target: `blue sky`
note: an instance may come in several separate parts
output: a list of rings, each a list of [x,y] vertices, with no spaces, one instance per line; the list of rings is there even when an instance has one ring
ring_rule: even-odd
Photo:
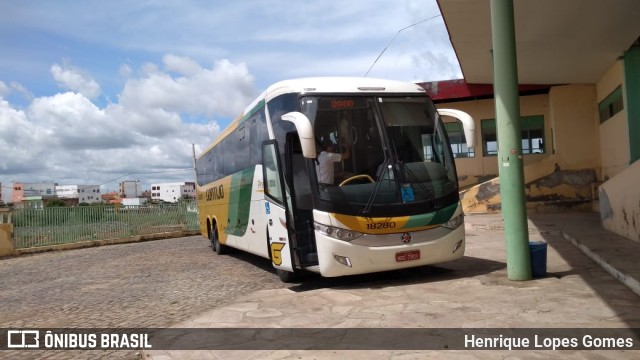
[[[184,1],[5,0],[0,3],[0,107],[0,180],[5,187],[13,181],[31,182],[52,181],[62,184],[104,184],[105,189],[117,189],[117,179],[140,179],[144,183],[192,180],[192,173],[174,171],[191,166],[191,143],[202,149],[258,94],[271,83],[288,78],[329,75],[364,76],[378,55],[400,29],[421,22],[399,33],[367,76],[417,82],[460,78],[461,74],[435,0],[407,0],[217,1],[194,0]]]

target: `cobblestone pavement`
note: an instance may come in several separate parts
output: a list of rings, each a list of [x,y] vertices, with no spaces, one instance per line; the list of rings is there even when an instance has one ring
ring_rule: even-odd
[[[282,288],[288,286],[280,281],[267,260],[237,251],[229,256],[218,256],[212,252],[208,241],[200,236],[190,237],[38,254],[0,260],[0,328],[53,328],[76,327],[89,328],[166,327],[215,307],[229,303],[236,297],[256,290]],[[139,356],[136,352],[110,351],[0,351],[0,358],[32,358],[55,359],[80,358],[109,358],[134,359]]]

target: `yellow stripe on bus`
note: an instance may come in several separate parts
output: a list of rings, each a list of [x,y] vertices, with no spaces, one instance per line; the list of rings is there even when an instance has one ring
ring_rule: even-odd
[[[228,176],[215,182],[199,188],[197,194],[199,209],[202,219],[206,218],[210,219],[212,223],[216,220],[218,229],[219,240],[221,244],[225,244],[227,240],[226,226],[228,225],[229,211],[230,186],[232,177]],[[203,233],[206,234],[206,224],[202,224]]]
[[[348,228],[362,233],[373,234],[383,234],[400,232],[405,231],[417,231],[426,230],[438,227],[451,219],[459,207],[459,203],[455,203],[432,212],[408,216],[376,218],[335,214],[330,214],[334,219]]]
[[[330,215],[347,228],[363,233],[372,234],[381,234],[396,233],[400,231],[415,231],[431,229],[439,226],[439,224],[435,225],[430,225],[408,228],[406,226],[411,218],[411,216],[374,218],[336,214],[333,213]]]

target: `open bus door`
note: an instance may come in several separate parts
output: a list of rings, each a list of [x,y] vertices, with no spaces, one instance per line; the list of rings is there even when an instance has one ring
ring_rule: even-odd
[[[283,173],[276,140],[271,140],[263,142],[262,154],[263,166],[264,190],[266,198],[265,207],[265,213],[267,218],[268,228],[268,238],[269,252],[272,263],[282,281],[287,282],[293,281],[295,276],[295,266],[293,253],[295,246],[291,241],[292,237],[290,233],[290,228],[287,221],[289,212],[287,199],[288,195],[284,183]]]

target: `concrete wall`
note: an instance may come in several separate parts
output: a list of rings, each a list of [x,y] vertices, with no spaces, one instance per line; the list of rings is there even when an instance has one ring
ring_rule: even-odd
[[[545,153],[523,155],[524,163],[527,171],[538,173],[536,166],[529,166],[548,158],[554,158],[551,163],[563,170],[579,170],[590,169],[600,171],[600,155],[598,143],[598,124],[596,94],[596,87],[592,85],[565,85],[552,87],[547,95],[524,96],[520,98],[520,108],[521,116],[544,115],[545,135]],[[480,100],[438,104],[438,108],[455,108],[469,113],[476,121],[476,138],[475,157],[455,159],[461,187],[471,185],[489,177],[498,176],[497,156],[483,157],[482,150],[481,120],[495,118],[494,99]],[[540,167],[545,170],[533,179],[550,174],[548,163]]]
[[[550,211],[570,208],[574,210],[590,210],[594,199],[597,193],[595,189],[600,171],[600,154],[598,145],[598,125],[596,95],[596,87],[592,85],[565,85],[552,87],[547,95],[526,96],[520,98],[521,116],[545,115],[545,153],[539,154],[523,155],[526,189],[526,197],[530,211]],[[475,118],[478,131],[476,135],[476,158],[456,159],[461,188],[480,180],[491,176],[498,177],[497,156],[482,157],[481,119],[494,118],[494,100],[473,101],[438,105],[466,111]],[[489,212],[500,211],[499,179],[494,179],[472,188],[463,194],[463,205],[466,212]]]
[[[592,169],[574,170],[563,170],[547,166],[549,163],[546,159],[540,162],[525,166],[525,173],[530,175],[525,177],[525,196],[528,212],[546,212],[565,211],[569,209],[573,211],[591,211],[594,197],[594,184],[596,180],[596,171]],[[501,211],[500,178],[494,178],[472,187],[462,192],[462,205],[465,213],[495,213]],[[544,173],[548,174],[537,178],[531,177],[531,173]]]
[[[627,111],[626,107],[624,109],[598,126],[599,149],[602,169],[599,177],[601,181],[605,181],[614,176],[623,170],[628,166],[630,161]],[[603,77],[596,85],[597,96],[596,105],[600,102],[619,86],[623,84],[624,74],[623,62],[618,61],[607,71]]]
[[[12,224],[0,224],[0,257],[9,255],[13,254],[13,250],[12,239],[13,229]]]
[[[475,157],[471,158],[464,158],[456,159],[456,164],[460,187],[463,187],[479,183],[485,179],[498,176],[498,160],[497,156],[491,156],[483,157],[482,147],[481,120],[486,119],[495,119],[495,106],[493,98],[492,99],[479,100],[437,104],[438,108],[449,108],[461,110],[467,112],[474,118],[476,126],[476,136]],[[525,96],[520,98],[521,116],[538,115],[543,115],[545,119],[545,139],[546,141],[544,154],[531,154],[523,156],[525,165],[537,162],[550,155],[550,145],[551,131],[549,126],[548,95],[534,95],[532,96]],[[451,119],[445,117],[445,121],[451,121]]]
[[[11,223],[11,210],[7,208],[2,208],[0,211],[0,257],[5,256],[11,255],[13,252],[13,245],[12,241],[13,237],[13,226]]]
[[[555,161],[562,170],[569,170],[595,169],[600,167],[600,159],[597,145],[598,129],[596,94],[596,88],[592,85],[565,85],[552,87],[549,92],[550,114],[549,123],[553,130],[552,151]]]
[[[640,160],[636,162],[599,187],[600,205],[600,213],[603,225],[608,230],[635,241],[640,242],[640,191],[637,190],[640,185]]]
[[[635,139],[631,129],[634,120],[629,118],[629,107],[635,106],[639,100],[633,91],[629,92],[627,81],[638,81],[635,69],[625,69],[625,66],[635,66],[636,62],[627,62],[625,54],[625,61],[618,61],[611,67],[597,84],[597,102],[601,101],[620,85],[623,89],[624,109],[603,123],[599,125],[600,146],[599,147],[602,164],[602,171],[601,180],[605,182],[598,189],[600,201],[599,206],[603,226],[608,230],[635,241],[640,241],[640,160],[629,165],[632,160],[632,149],[634,145],[630,143],[630,137]]]

